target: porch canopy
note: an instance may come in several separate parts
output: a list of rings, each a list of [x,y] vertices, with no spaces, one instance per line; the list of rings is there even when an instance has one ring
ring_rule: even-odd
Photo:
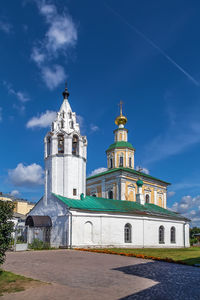
[[[30,227],[52,227],[52,222],[50,217],[48,216],[36,216],[32,215],[34,216],[28,216],[26,219],[25,225],[29,226]]]

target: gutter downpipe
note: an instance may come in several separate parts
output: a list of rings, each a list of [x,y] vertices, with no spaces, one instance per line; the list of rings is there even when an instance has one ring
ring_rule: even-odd
[[[71,250],[72,246],[72,214],[70,210],[68,212],[69,219],[68,220],[68,239],[67,243],[68,245],[67,244],[68,248],[70,248]]]
[[[143,249],[144,247],[144,216],[143,218]]]
[[[184,223],[183,228],[183,235],[184,247],[185,249],[185,227],[186,223]]]

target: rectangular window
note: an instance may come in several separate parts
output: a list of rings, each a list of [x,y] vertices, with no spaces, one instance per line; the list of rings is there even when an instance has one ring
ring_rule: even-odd
[[[132,165],[132,160],[130,156],[129,158],[129,166],[131,169]]]
[[[110,168],[113,168],[113,159],[111,157],[110,162]]]
[[[73,189],[73,196],[76,196],[77,194],[77,189]]]
[[[120,156],[120,162],[119,166],[122,167],[123,167],[123,156]]]

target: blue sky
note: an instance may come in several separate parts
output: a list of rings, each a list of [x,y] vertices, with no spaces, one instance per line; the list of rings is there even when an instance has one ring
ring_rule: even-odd
[[[82,133],[88,136],[88,154],[87,175],[96,169],[106,167],[106,159],[105,150],[113,141],[114,120],[119,110],[118,103],[122,99],[124,103],[124,112],[128,118],[129,140],[136,149],[136,165],[146,168],[152,175],[172,183],[169,189],[168,206],[175,209],[193,219],[193,224],[200,224],[200,119],[199,115],[200,107],[200,36],[199,1],[154,1],[138,1],[128,0],[123,2],[116,0],[97,1],[59,0],[55,1],[29,0],[8,1],[1,0],[0,21],[0,127],[1,133],[0,162],[0,191],[9,192],[35,202],[43,195],[43,139],[54,114],[59,108],[62,102],[62,92],[67,78],[70,95],[70,104],[79,117]]]

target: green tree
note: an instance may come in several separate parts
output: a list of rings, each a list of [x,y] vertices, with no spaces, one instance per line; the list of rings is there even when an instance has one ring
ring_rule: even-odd
[[[13,216],[13,212],[14,206],[12,202],[5,201],[1,201],[0,199],[0,264],[2,264],[4,262],[5,258],[5,252],[8,250],[11,239],[11,234],[13,230],[14,225],[12,221],[11,220]]]
[[[192,227],[194,228],[190,228],[190,238],[194,238],[194,234],[200,233],[200,228],[198,227]]]

